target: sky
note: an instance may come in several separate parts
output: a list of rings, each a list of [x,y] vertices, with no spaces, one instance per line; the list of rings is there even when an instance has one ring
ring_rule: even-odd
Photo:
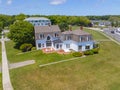
[[[0,14],[15,15],[22,13],[30,15],[36,15],[34,14],[43,15],[70,15],[74,16],[73,15],[79,16],[96,15],[120,15],[120,0],[0,0]]]

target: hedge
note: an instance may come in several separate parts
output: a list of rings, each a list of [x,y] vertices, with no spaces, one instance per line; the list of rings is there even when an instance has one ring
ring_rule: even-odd
[[[71,54],[75,57],[81,57],[83,54],[84,53],[78,52],[74,52]]]
[[[26,44],[22,44],[20,47],[20,50],[22,50],[22,52],[26,52],[31,50],[32,46],[32,44],[24,43]]]

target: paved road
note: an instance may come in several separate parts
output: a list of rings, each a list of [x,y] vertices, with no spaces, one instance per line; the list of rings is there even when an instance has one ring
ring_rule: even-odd
[[[115,33],[114,34],[110,32],[112,31],[108,29],[105,29],[103,32],[109,36],[113,38],[119,42],[120,42],[120,35]]]
[[[87,28],[93,30],[100,32],[102,34],[117,44],[120,45],[119,39],[120,40],[120,38],[118,38],[118,36],[117,36],[117,39],[116,39],[115,38],[113,39],[114,38],[106,33],[105,33],[105,30],[107,30],[106,28],[105,30],[98,29],[98,28],[96,29],[95,28]],[[118,34],[117,35],[118,35]],[[114,39],[115,39],[115,40]]]
[[[6,52],[4,39],[2,35],[2,41],[1,39],[2,47],[2,78],[3,90],[13,90],[13,89],[10,79],[9,73],[8,64]]]

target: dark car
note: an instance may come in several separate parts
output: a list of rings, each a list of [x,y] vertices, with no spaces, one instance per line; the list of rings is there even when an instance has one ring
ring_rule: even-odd
[[[112,31],[110,32],[113,34],[116,32]]]

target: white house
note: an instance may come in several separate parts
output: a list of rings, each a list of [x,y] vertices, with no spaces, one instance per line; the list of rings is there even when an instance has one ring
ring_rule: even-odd
[[[64,50],[66,52],[70,52],[71,50],[78,51],[84,51],[89,50],[93,48],[94,42],[92,39],[92,35],[88,33],[83,31],[84,30],[77,30],[61,32],[58,26],[59,25],[52,25],[50,26],[37,26],[33,27],[35,28],[35,34],[36,48],[39,49],[50,48],[56,50]]]
[[[52,50],[64,50],[66,52],[70,52],[71,50],[76,51],[84,51],[89,50],[93,48],[94,42],[92,38],[92,35],[84,31],[79,29],[80,30],[71,30],[63,32],[62,33],[58,25],[51,25],[51,21],[49,19],[42,17],[31,17],[26,19],[25,20],[33,24],[34,25],[35,35],[35,41],[37,50],[40,49],[48,49],[48,48]]]
[[[67,31],[63,32],[61,37],[64,39],[62,39],[63,43],[62,46],[63,44],[62,48],[65,52],[69,52],[70,50],[79,51],[84,51],[88,50],[93,49],[94,42],[92,38],[92,35],[88,33],[83,31],[84,30],[75,30],[71,31]]]
[[[63,49],[62,48],[62,43],[63,43],[61,39],[60,40],[61,34],[61,32],[58,26],[59,25],[54,25],[50,26],[37,26],[33,27],[35,28],[35,37],[36,45],[37,49],[50,48],[54,49],[55,50]]]
[[[49,19],[42,17],[29,17],[31,18],[26,18],[25,21],[27,21],[34,25],[35,26],[46,26],[51,25],[51,21]]]

